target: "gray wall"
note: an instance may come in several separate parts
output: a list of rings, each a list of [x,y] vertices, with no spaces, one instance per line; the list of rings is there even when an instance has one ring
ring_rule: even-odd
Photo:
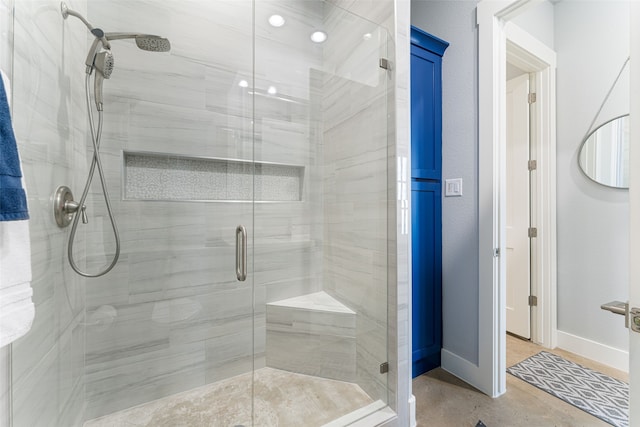
[[[600,309],[600,304],[614,300],[626,300],[628,293],[628,248],[629,218],[628,191],[606,188],[587,179],[578,169],[577,156],[581,141],[629,53],[629,10],[627,2],[609,1],[564,1],[555,5],[555,45],[558,59],[557,80],[557,166],[558,294],[558,330],[620,349],[628,349],[628,331],[623,327],[621,319]],[[612,118],[629,112],[629,65],[596,122],[596,126]]]
[[[449,46],[443,58],[443,166],[442,179],[463,178],[463,197],[443,198],[442,211],[443,261],[443,348],[473,363],[478,362],[478,260],[477,139],[477,29],[475,21],[476,1],[441,1],[413,0],[411,12],[412,25],[449,42]]]
[[[512,21],[521,28],[549,47],[553,49],[555,41],[554,32],[554,5],[548,1],[537,3],[529,8],[523,13],[515,17]]]
[[[530,9],[516,19],[516,23],[546,44],[556,49],[558,54],[557,88],[558,164],[557,202],[558,212],[558,326],[560,330],[618,348],[625,348],[625,328],[619,328],[619,321],[598,309],[601,302],[625,298],[627,278],[627,192],[607,189],[585,179],[578,170],[576,157],[579,143],[628,53],[628,22],[625,2],[598,2],[564,1],[554,6],[546,2]],[[443,296],[444,322],[444,348],[472,362],[477,362],[477,329],[468,325],[476,325],[478,313],[477,248],[477,30],[475,20],[476,1],[446,1],[412,0],[412,24],[451,43],[443,59],[443,178],[463,177],[464,181],[464,197],[443,199]],[[628,109],[624,79],[600,117],[599,123]]]

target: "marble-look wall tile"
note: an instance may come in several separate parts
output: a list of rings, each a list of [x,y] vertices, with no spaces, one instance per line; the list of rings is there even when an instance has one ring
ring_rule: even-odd
[[[201,368],[206,359],[203,342],[169,347],[169,340],[143,343],[141,345],[151,344],[144,352],[131,348],[125,355],[112,353],[104,358],[87,362],[87,398],[88,402],[87,417],[93,418],[106,413],[115,412],[120,408],[133,406],[171,394],[177,389],[187,390],[204,384],[204,374]]]
[[[11,395],[10,368],[10,346],[5,346],[0,349],[0,427],[10,427],[11,407]]]
[[[82,93],[71,83],[83,81],[87,31],[77,32],[69,31],[62,18],[59,1],[39,0],[27,2],[15,2],[13,61],[13,121],[23,165],[30,215],[32,282],[35,317],[31,330],[23,337],[12,344],[12,375],[13,425],[53,425],[80,426],[84,417],[84,308],[85,304],[84,279],[74,274],[64,259],[67,231],[58,228],[52,218],[50,198],[56,186],[64,184],[79,188],[87,168],[85,164],[86,150],[85,146],[86,124]],[[85,14],[86,1],[70,1],[70,6]],[[77,248],[83,248],[84,235],[81,231],[77,237]]]
[[[169,53],[142,53],[131,41],[113,41],[112,48],[116,63],[112,78],[104,83],[105,105],[103,141],[100,149],[122,242],[120,262],[107,276],[87,281],[87,418],[92,418],[139,403],[239,374],[265,364],[265,302],[320,290],[322,270],[322,206],[319,117],[312,117],[310,70],[322,62],[321,49],[310,50],[308,43],[275,30],[257,17],[276,2],[260,3],[256,11],[256,79],[252,79],[253,55],[252,5],[250,1],[180,2],[111,1],[89,3],[89,20],[107,31],[137,30],[169,37],[173,46]],[[297,185],[299,193],[296,202],[246,203],[123,200],[123,151],[167,154],[172,156],[233,159],[294,165],[304,171]],[[77,253],[94,271],[109,261],[114,249],[107,213],[98,187],[94,183],[88,199],[89,224],[82,226],[86,237],[86,253]],[[281,2],[292,25],[305,32],[319,22],[317,2]],[[235,275],[235,227],[243,223],[249,232],[248,265],[253,266],[247,282],[238,282]],[[249,197],[260,197],[265,188],[257,179],[242,187]],[[257,167],[265,178],[275,175],[268,166]],[[267,93],[269,86],[276,87],[276,94]]]
[[[380,19],[367,20],[354,18],[338,8],[327,16],[326,25],[338,33],[348,31],[343,29],[346,24],[357,33],[372,35],[365,39],[352,36],[349,43],[333,43],[325,52],[325,62],[344,65],[335,68],[334,73],[326,73],[323,82],[323,110],[325,118],[323,130],[324,148],[324,206],[325,227],[323,243],[324,273],[323,289],[358,313],[357,334],[357,382],[371,397],[387,402],[387,376],[379,373],[380,364],[388,361],[388,329],[387,322],[388,286],[393,285],[388,279],[388,180],[389,144],[393,144],[393,139],[389,139],[388,119],[389,73],[378,66],[379,58],[387,56],[387,31],[371,22],[381,23]],[[393,1],[373,3],[363,16],[369,16],[375,9],[382,16],[386,13],[393,15]],[[358,9],[357,2],[339,4],[350,11]],[[357,63],[343,58],[360,58]],[[344,102],[345,92],[349,102]]]
[[[13,58],[13,35],[14,31],[13,16],[14,0],[0,0],[0,67],[6,74],[9,78],[12,78]]]

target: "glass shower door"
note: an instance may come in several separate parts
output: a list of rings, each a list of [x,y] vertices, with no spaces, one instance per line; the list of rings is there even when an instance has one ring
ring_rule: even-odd
[[[387,59],[387,33],[382,27],[324,1],[261,1],[255,3],[255,134],[256,190],[254,246],[255,318],[254,425],[319,426],[332,422],[343,426],[384,407],[387,402],[387,191],[388,187],[387,96],[388,71],[381,67]],[[278,199],[265,198],[278,185]]]
[[[111,31],[143,31],[168,37],[172,45],[170,53],[142,56],[134,43],[111,43],[117,66],[105,90],[114,104],[105,117],[105,128],[112,122],[111,144],[104,140],[104,154],[110,157],[111,171],[123,170],[122,175],[114,174],[114,188],[121,188],[120,206],[124,261],[114,275],[98,285],[88,281],[87,292],[88,317],[105,304],[115,305],[119,317],[104,332],[87,326],[86,374],[88,419],[161,398],[163,409],[147,420],[143,411],[132,417],[149,425],[211,425],[250,425],[252,412],[253,326],[253,296],[251,235],[253,228],[253,95],[246,90],[252,80],[252,2],[247,0],[158,2],[111,0],[88,3],[89,17]],[[107,298],[104,289],[112,288]]]
[[[65,249],[70,229],[57,228],[52,219],[50,197],[56,186],[66,184],[79,196],[92,157],[84,95],[85,61],[93,37],[82,22],[72,17],[63,21],[58,0],[35,0],[15,3],[14,90],[15,127],[23,158],[31,215],[33,283],[36,317],[30,333],[13,344],[12,370],[13,422],[15,426],[78,426],[123,425],[252,425],[253,316],[252,232],[253,228],[253,96],[247,89],[253,80],[253,1],[237,0],[152,2],[139,0],[69,1],[69,6],[105,32],[131,32],[157,34],[170,40],[172,50],[163,53],[142,51],[132,40],[112,40],[114,68],[110,79],[104,81],[104,126],[100,151],[122,244],[119,262],[109,274],[92,280],[80,277],[70,270]],[[87,200],[88,224],[80,224],[75,249],[76,261],[88,272],[98,271],[114,254],[114,243],[98,182],[95,178]],[[248,235],[246,253],[236,247],[245,241],[237,226],[244,225]]]

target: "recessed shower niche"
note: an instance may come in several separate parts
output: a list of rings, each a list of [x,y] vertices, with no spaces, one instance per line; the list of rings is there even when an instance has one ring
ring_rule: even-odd
[[[125,200],[240,201],[302,201],[302,187],[305,168],[301,166],[271,163],[252,162],[232,159],[189,157],[178,155],[124,151],[123,156],[123,196]]]

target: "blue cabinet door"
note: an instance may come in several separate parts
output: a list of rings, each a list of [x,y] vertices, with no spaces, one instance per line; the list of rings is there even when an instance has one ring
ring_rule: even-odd
[[[417,46],[411,45],[411,133],[412,177],[417,178],[435,180],[441,180],[441,140],[442,128],[441,99],[442,95],[441,88],[441,57]]]
[[[442,290],[441,283],[442,279],[441,266],[441,187],[440,183],[430,182],[412,181],[412,200],[412,326],[412,346],[413,378],[440,365],[440,354],[442,343]]]
[[[411,31],[411,105],[412,221],[412,340],[412,354],[413,376],[417,376],[440,365],[440,353],[442,345],[442,312],[441,219],[442,109],[441,68],[443,55],[448,43],[412,26]]]

